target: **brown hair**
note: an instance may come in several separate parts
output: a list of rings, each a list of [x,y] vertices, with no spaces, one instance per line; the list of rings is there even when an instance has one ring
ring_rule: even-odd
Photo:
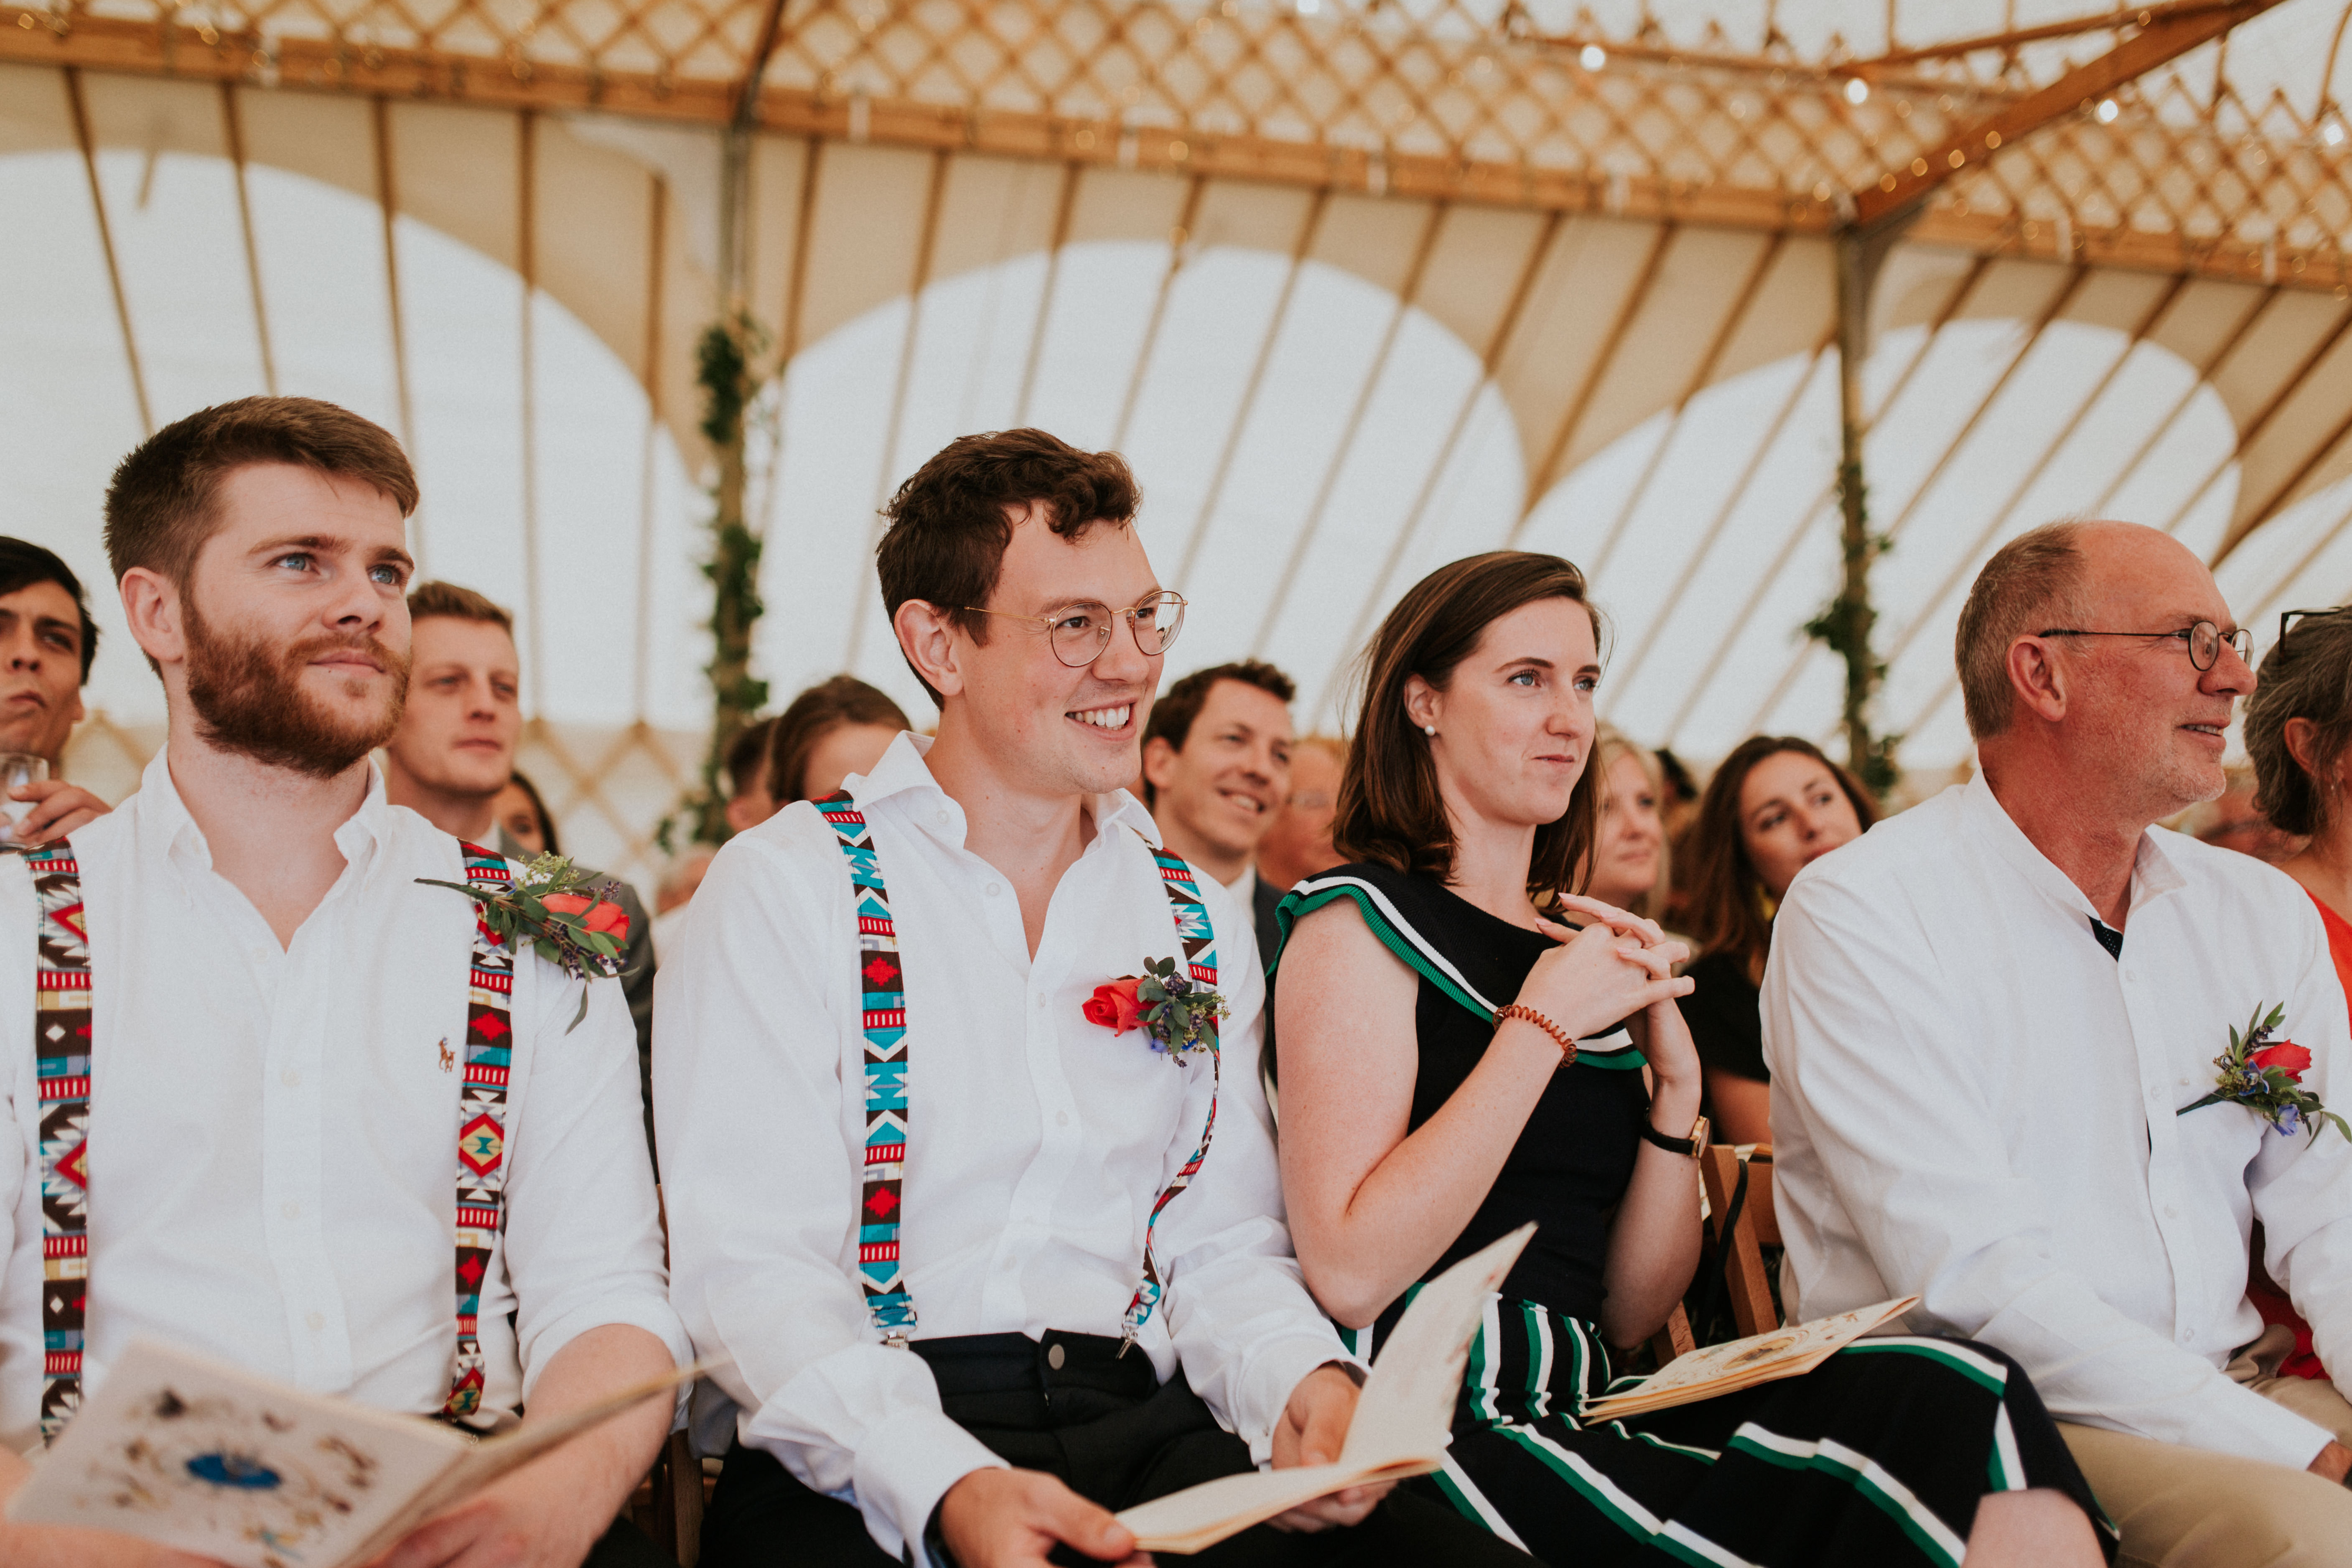
[[[441,581],[432,581],[418,584],[406,597],[412,623],[436,617],[458,619],[473,623],[496,625],[512,636],[513,623],[510,613],[478,591]]]
[[[1096,523],[1129,526],[1139,502],[1139,492],[1126,461],[1118,453],[1080,451],[1041,429],[1025,428],[958,437],[908,479],[883,510],[890,521],[877,549],[877,574],[887,617],[909,599],[929,603],[978,642],[987,641],[986,618],[970,611],[987,605],[1014,527],[1007,510],[1038,506],[1055,534],[1076,541]],[[939,704],[941,694],[924,681],[925,691]]]
[[[1442,566],[1408,591],[1382,622],[1363,657],[1363,700],[1355,736],[1343,769],[1333,827],[1334,845],[1348,858],[1444,879],[1453,872],[1456,844],[1426,742],[1404,707],[1407,682],[1412,675],[1441,690],[1495,621],[1531,603],[1563,597],[1585,606],[1599,641],[1601,622],[1590,605],[1582,572],[1561,557],[1518,552],[1490,552]],[[1596,835],[1600,779],[1589,761],[1562,818],[1537,828],[1527,884],[1533,897],[1570,889],[1586,867]]]
[[[200,549],[218,526],[217,504],[220,484],[236,469],[259,464],[289,464],[364,482],[395,503],[404,518],[415,511],[419,497],[415,473],[398,442],[379,426],[332,404],[311,398],[253,396],[206,408],[157,431],[123,458],[112,475],[104,503],[104,538],[111,569],[118,580],[131,568],[146,568],[184,588]]]
[[[1274,665],[1252,658],[1218,665],[1188,674],[1170,686],[1151,705],[1141,743],[1148,745],[1154,738],[1165,741],[1173,750],[1181,753],[1188,741],[1190,731],[1213,687],[1221,680],[1234,680],[1267,692],[1286,705],[1295,700],[1296,687],[1291,679]],[[1146,776],[1141,781],[1147,807],[1156,806],[1156,790]]]
[[[510,775],[510,783],[522,791],[530,801],[538,818],[545,853],[561,855],[561,850],[556,820],[547,806],[540,792],[527,774],[517,769]]]
[[[2256,775],[2256,805],[2273,826],[2289,835],[2313,835],[2333,819],[2337,810],[2337,770],[2332,765],[2352,743],[2352,616],[2338,610],[2300,618],[2261,661],[2255,692],[2247,700],[2243,715],[2243,739]],[[2316,778],[2298,763],[2285,742],[2285,726],[2294,717],[2308,720],[2315,728],[2311,747],[2323,773]]]
[[[728,745],[723,763],[731,794],[740,797],[759,779],[769,762],[778,719],[772,715],[746,724]]]
[[[2077,623],[2085,561],[2079,548],[2080,522],[2064,520],[2032,529],[1999,549],[1979,572],[1964,604],[1956,632],[1955,657],[1968,728],[1973,739],[1983,740],[2001,733],[2010,722],[2014,700],[2007,667],[2007,653],[2017,638],[2056,622]]]
[[[1865,831],[1878,820],[1878,808],[1860,782],[1808,740],[1791,736],[1754,736],[1740,743],[1717,768],[1702,797],[1688,838],[1685,884],[1690,890],[1689,916],[1701,953],[1727,952],[1737,958],[1751,982],[1759,983],[1769,947],[1771,926],[1765,887],[1746,849],[1739,802],[1747,775],[1763,760],[1783,752],[1800,753],[1822,764],[1840,785]]]
[[[767,755],[769,793],[780,806],[806,798],[801,788],[810,754],[827,735],[848,724],[887,725],[904,731],[914,728],[894,700],[878,689],[851,675],[840,674],[800,693],[774,721]]]

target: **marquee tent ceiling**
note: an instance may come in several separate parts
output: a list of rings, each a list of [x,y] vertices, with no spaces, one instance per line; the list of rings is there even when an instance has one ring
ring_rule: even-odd
[[[723,133],[757,55],[743,289],[788,373],[755,413],[753,505],[769,535],[761,664],[781,690],[847,666],[916,700],[870,602],[875,503],[949,435],[1028,420],[1131,454],[1148,490],[1144,533],[1164,576],[1198,605],[1179,665],[1257,652],[1298,672],[1309,715],[1331,722],[1347,658],[1394,595],[1437,562],[1510,542],[1585,563],[1617,628],[1606,706],[1629,729],[1706,758],[1758,726],[1829,734],[1839,669],[1795,635],[1834,586],[1837,407],[1830,232],[1840,215],[2087,62],[2187,21],[2252,19],[1954,173],[1894,253],[1879,289],[1866,379],[1873,521],[1896,541],[1876,574],[1891,676],[1883,717],[1923,770],[1966,756],[1948,664],[1958,594],[2002,538],[2063,511],[2114,511],[2168,527],[2216,561],[2242,619],[2352,595],[2352,359],[2342,0],[2103,11],[2021,0],[1611,5],[1275,3],[789,4],[289,0],[247,8],[104,1],[1,13],[0,263],[14,306],[0,321],[0,529],[58,541],[100,579],[93,510],[108,463],[152,426],[209,400],[271,388],[335,396],[403,432],[424,470],[425,564],[519,605],[544,761],[597,856],[626,863],[685,774],[706,711],[693,343],[718,299]],[[137,661],[110,653],[95,690],[135,753],[159,703]]]

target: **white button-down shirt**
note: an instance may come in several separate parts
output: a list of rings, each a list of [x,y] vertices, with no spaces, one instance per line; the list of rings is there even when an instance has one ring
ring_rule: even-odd
[[[817,1489],[855,1500],[886,1552],[915,1547],[939,1498],[964,1474],[1002,1461],[942,1414],[931,1372],[914,1353],[881,1344],[855,1279],[864,1123],[858,950],[847,870],[836,835],[810,804],[795,804],[721,850],[657,979],[656,1105],[672,1236],[673,1296],[702,1353],[732,1358],[714,1380],[740,1409],[736,1431]],[[1057,1330],[1115,1336],[1135,1288],[1152,1199],[1198,1144],[1212,1087],[1206,1060],[1171,1061],[1081,1016],[1096,986],[1181,952],[1150,848],[1151,819],[1125,791],[1092,800],[1093,839],[1056,886],[1034,960],[1013,888],[965,845],[965,816],[921,761],[929,742],[902,735],[868,776],[847,782],[872,829],[903,959],[909,1056],[901,1246],[921,1338]],[[1259,1065],[1264,987],[1247,915],[1208,883],[1221,991],[1229,998],[1214,1142],[1200,1175],[1162,1213],[1154,1247],[1169,1290],[1138,1342],[1163,1380],[1181,1365],[1196,1393],[1264,1458],[1290,1391],[1318,1364],[1348,1358],[1293,1262]]]
[[[2256,860],[2153,828],[2138,847],[2120,962],[2095,939],[2089,900],[2020,831],[1979,777],[1891,820],[1801,872],[1779,911],[1762,999],[1790,1313],[1808,1319],[1909,1293],[1924,1296],[1913,1326],[1982,1338],[2022,1363],[2056,1417],[2303,1468],[2330,1438],[2324,1429],[2229,1380],[2221,1367],[2263,1327],[2245,1293],[2251,1223],[2264,1222],[2269,1268],[2314,1325],[2318,1353],[2352,1387],[2352,1144],[2335,1131],[2280,1137],[2250,1110],[2225,1102],[2177,1115],[2215,1086],[2215,1058],[2259,1007],[2285,1005],[2280,1032],[2314,1053],[2304,1085],[2352,1113],[2352,1054],[2346,1004],[2315,909],[2293,881]]]
[[[410,1414],[437,1413],[448,1394],[456,1342],[455,1254],[457,1145],[473,916],[463,896],[415,879],[465,879],[458,843],[412,812],[387,805],[380,778],[334,838],[347,867],[286,948],[248,900],[220,875],[159,753],[134,797],[73,835],[89,933],[93,1010],[89,1300],[83,1390],[93,1393],[133,1334],[166,1339],[315,1391]],[[617,984],[594,984],[587,1016],[571,1034],[580,984],[529,956],[516,970],[507,1133],[507,1223],[480,1299],[479,1336],[487,1359],[485,1410],[512,1411],[555,1352],[588,1328],[626,1322],[656,1334],[683,1361],[689,1345],[666,1295],[654,1192],[644,1147],[634,1034]],[[15,1136],[0,1139],[0,1210],[9,1226],[0,1282],[0,1438],[19,1451],[36,1447],[42,1369],[42,1259],[34,998],[36,898],[22,858],[0,858],[0,1086]]]

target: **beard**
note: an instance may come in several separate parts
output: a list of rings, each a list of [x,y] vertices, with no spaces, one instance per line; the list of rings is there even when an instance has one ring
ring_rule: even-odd
[[[201,616],[190,596],[185,602],[187,695],[196,716],[198,731],[207,742],[267,764],[323,780],[339,776],[388,740],[398,725],[407,688],[409,663],[372,636],[318,637],[282,646],[212,627]],[[381,661],[392,682],[380,711],[348,717],[323,705],[301,689],[302,673],[320,654],[341,647],[363,649]]]

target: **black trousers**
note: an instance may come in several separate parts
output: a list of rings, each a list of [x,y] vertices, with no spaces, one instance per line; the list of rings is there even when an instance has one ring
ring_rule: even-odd
[[[670,1554],[659,1548],[629,1520],[617,1520],[603,1538],[594,1543],[581,1568],[677,1568]]]
[[[1114,1511],[1214,1479],[1253,1468],[1246,1444],[1221,1427],[1181,1374],[1160,1385],[1146,1356],[1118,1357],[1116,1339],[1049,1331],[1041,1342],[1013,1333],[912,1342],[933,1368],[946,1413],[1010,1464],[1055,1475],[1081,1495]],[[886,1568],[894,1561],[874,1542],[857,1509],[805,1488],[767,1453],[737,1444],[729,1455],[706,1519],[702,1541],[704,1568]],[[1441,1503],[1396,1491],[1359,1526],[1304,1535],[1260,1526],[1229,1538],[1193,1559],[1215,1568],[1401,1568],[1423,1564],[1525,1566],[1530,1560]],[[1089,1562],[1062,1547],[1055,1563]]]

